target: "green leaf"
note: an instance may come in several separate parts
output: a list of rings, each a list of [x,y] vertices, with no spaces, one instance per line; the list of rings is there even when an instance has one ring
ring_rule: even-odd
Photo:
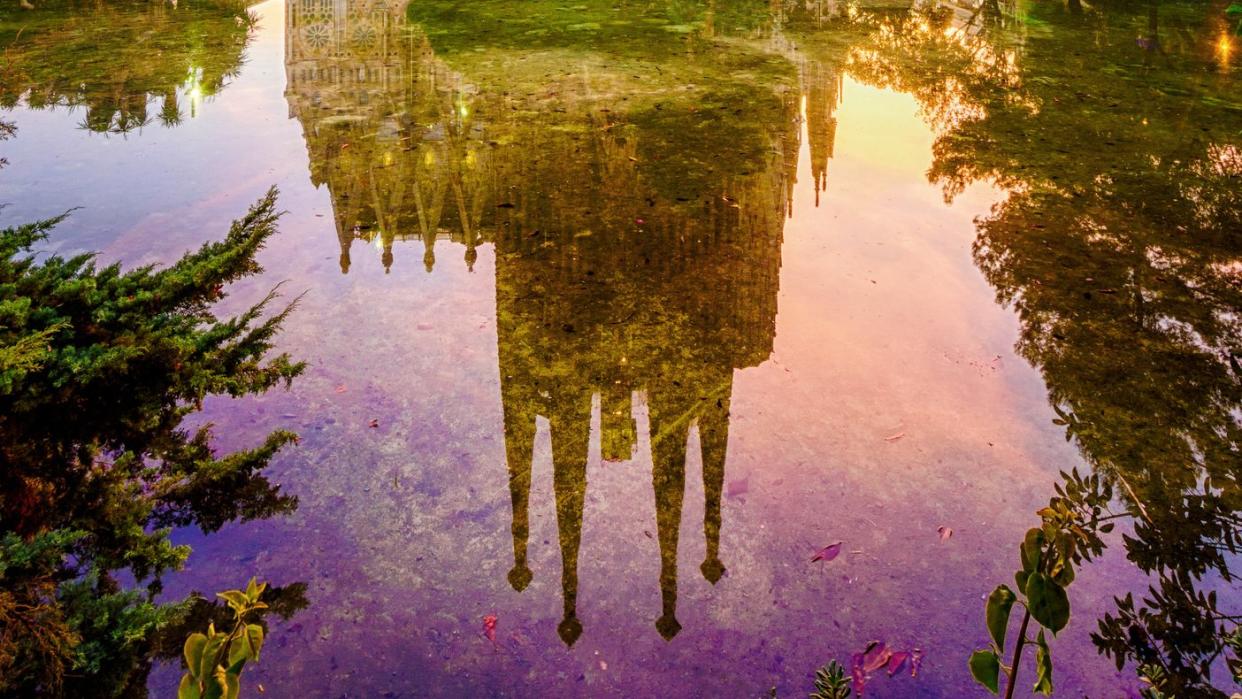
[[[207,637],[201,633],[193,633],[186,640],[183,649],[183,653],[188,669],[188,675],[195,678],[199,676],[204,648],[207,643]]]
[[[222,634],[217,634],[208,638],[204,647],[197,677],[205,679],[205,684],[209,689],[212,684],[209,680],[213,676],[218,663],[218,658],[221,649],[227,637]],[[203,697],[207,697],[207,692],[205,692]]]
[[[249,605],[249,600],[244,592],[236,590],[228,590],[228,591],[217,593],[217,597],[226,600],[230,606],[239,612],[244,609]]]
[[[995,652],[990,650],[977,650],[970,656],[969,665],[972,676],[975,680],[995,694],[999,694],[999,680],[1000,666],[999,659]]]
[[[1070,614],[1069,602],[1065,590],[1047,575],[1041,572],[1035,572],[1028,577],[1026,589],[1029,610],[1033,618],[1055,635],[1067,625]]]
[[[1037,638],[1036,664],[1037,674],[1036,682],[1033,688],[1033,692],[1051,696],[1053,692],[1052,677],[1052,663],[1044,632],[1041,630]]]
[[[190,673],[187,673],[182,676],[177,695],[178,699],[200,699],[200,694],[197,682],[192,677]]]
[[[1062,559],[1057,562],[1052,571],[1052,577],[1055,582],[1063,587],[1067,587],[1075,578],[1075,573],[1071,559]]]
[[[233,640],[232,644],[230,645],[228,662],[230,671],[235,668],[239,672],[243,664],[252,657],[248,644],[244,642],[243,637],[240,637]]]
[[[264,640],[264,631],[262,626],[258,624],[248,624],[244,631],[243,639],[249,650],[249,657],[256,661],[259,660],[260,653]]]
[[[1029,573],[1035,571],[1039,565],[1045,541],[1045,536],[1043,532],[1040,528],[1031,528],[1027,533],[1020,549],[1021,559],[1023,570]]]
[[[1226,16],[1232,17],[1237,16],[1242,16],[1242,4],[1234,3],[1227,8],[1225,12]]]
[[[223,673],[223,668],[217,666],[211,675],[204,682],[204,690],[202,695],[202,699],[222,699],[224,691],[224,686],[221,681],[219,675]]]
[[[240,691],[240,678],[237,673],[227,672],[220,676],[224,686],[223,699],[238,699]]]
[[[1018,591],[1025,594],[1026,581],[1029,575],[1027,571],[1023,570],[1015,572],[1015,581]]]
[[[989,596],[986,607],[986,621],[989,632],[999,651],[1004,651],[1005,638],[1011,609],[1016,599],[1015,595],[1011,589],[1004,585],[999,585]]]

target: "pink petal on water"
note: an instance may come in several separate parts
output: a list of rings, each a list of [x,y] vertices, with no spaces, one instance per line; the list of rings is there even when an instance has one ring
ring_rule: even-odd
[[[840,553],[843,542],[838,541],[825,547],[819,551],[812,557],[811,562],[824,561],[833,561]]]

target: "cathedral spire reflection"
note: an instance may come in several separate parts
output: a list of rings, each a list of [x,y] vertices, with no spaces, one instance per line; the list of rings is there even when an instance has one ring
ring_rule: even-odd
[[[314,182],[331,193],[343,273],[362,244],[376,249],[386,272],[403,249],[422,247],[424,268],[431,271],[446,240],[464,245],[464,264],[472,270],[482,244],[494,245],[498,355],[514,561],[506,577],[516,592],[527,589],[535,574],[528,559],[532,472],[538,418],[543,417],[550,433],[562,603],[558,634],[570,646],[582,635],[578,576],[594,404],[600,406],[599,441],[603,461],[649,463],[659,560],[651,575],[662,596],[654,627],[667,640],[677,635],[678,561],[691,429],[696,429],[703,475],[705,556],[697,568],[712,586],[727,574],[720,541],[734,371],[762,364],[773,350],[784,221],[791,214],[805,114],[816,194],[825,187],[834,131],[840,76],[823,65],[753,47],[745,65],[772,60],[773,80],[757,80],[722,65],[710,91],[606,92],[569,83],[537,88],[535,100],[556,91],[559,103],[522,104],[508,86],[532,78],[514,71],[501,88],[477,87],[435,56],[422,29],[406,23],[404,6],[355,0],[293,4],[288,12],[289,109],[304,127]],[[676,61],[721,61],[684,51],[671,53],[655,68],[677,70]],[[634,405],[646,407],[649,453],[643,453]],[[595,76],[604,83],[628,76]]]

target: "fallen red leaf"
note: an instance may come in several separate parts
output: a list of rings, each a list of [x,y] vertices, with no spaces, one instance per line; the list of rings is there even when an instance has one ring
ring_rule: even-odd
[[[811,562],[824,561],[833,561],[840,553],[843,542],[836,542],[825,547],[819,551],[812,557]]]
[[[496,637],[496,627],[498,619],[496,615],[487,615],[483,617],[483,623],[484,633],[488,640],[495,643]]]
[[[864,690],[867,679],[866,674],[863,669],[863,659],[864,657],[862,653],[856,653],[852,656],[851,679],[852,687],[855,693],[861,698],[864,694]]]
[[[888,660],[886,668],[888,676],[891,677],[901,670],[910,658],[911,653],[906,651],[900,651],[892,653]]]
[[[864,654],[862,668],[864,672],[869,674],[881,668],[886,666],[892,654],[891,650],[887,648],[885,643],[881,641],[871,643]]]

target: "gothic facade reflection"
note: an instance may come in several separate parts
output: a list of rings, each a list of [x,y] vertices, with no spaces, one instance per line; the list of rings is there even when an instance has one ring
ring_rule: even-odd
[[[466,265],[473,265],[479,244],[494,244],[497,334],[507,465],[512,507],[513,589],[524,590],[535,574],[528,565],[529,505],[537,418],[544,417],[550,428],[564,610],[558,631],[572,645],[583,631],[577,615],[578,569],[593,409],[598,397],[602,457],[607,461],[641,460],[634,405],[646,403],[663,606],[654,625],[666,639],[677,635],[677,561],[690,429],[697,426],[704,480],[706,557],[699,570],[714,585],[727,571],[720,552],[721,511],[734,372],[763,363],[773,351],[784,223],[791,210],[805,118],[816,197],[825,186],[836,126],[839,72],[823,64],[795,59],[791,90],[742,81],[733,88],[764,114],[751,120],[730,100],[718,105],[675,96],[641,107],[626,94],[564,94],[558,104],[510,116],[518,107],[511,95],[487,95],[437,59],[423,30],[405,24],[403,5],[341,1],[299,3],[288,11],[287,60],[289,110],[304,126],[314,184],[329,187],[344,271],[348,273],[352,251],[358,241],[378,247],[386,270],[394,263],[394,241],[419,239],[428,272],[440,239],[462,244]]]

